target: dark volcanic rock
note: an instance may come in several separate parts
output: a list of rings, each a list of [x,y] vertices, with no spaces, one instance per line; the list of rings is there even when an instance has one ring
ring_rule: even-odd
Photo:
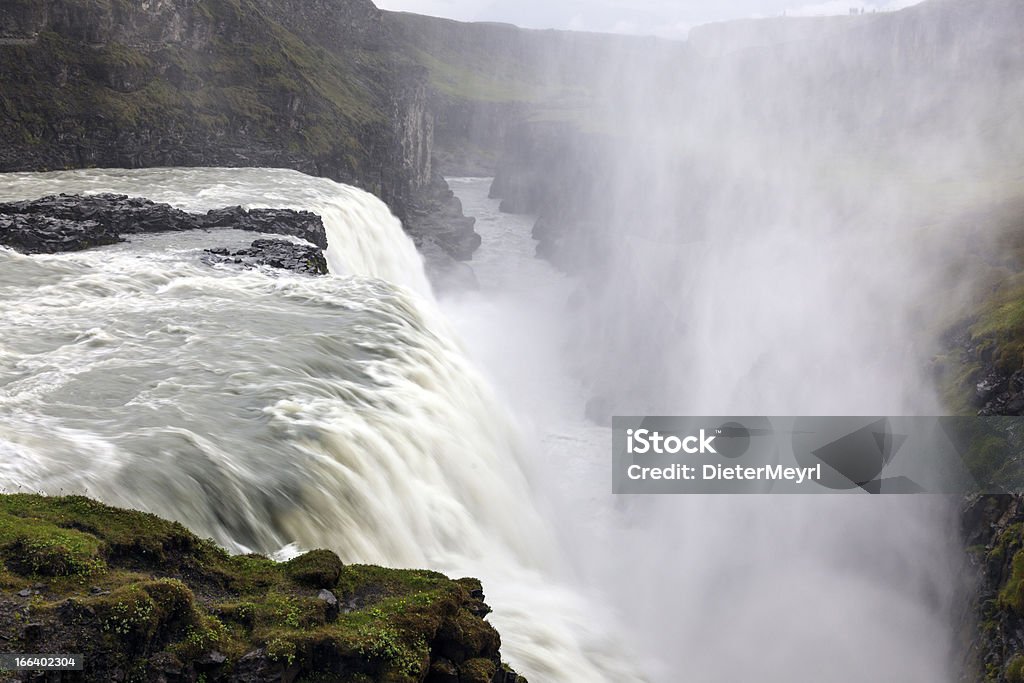
[[[982,416],[1024,416],[1024,369],[1012,371],[999,363],[1001,344],[986,334],[974,339],[968,330],[975,321],[971,319],[963,322],[946,333],[944,343],[951,352],[951,359],[955,366],[967,368],[963,387],[956,387],[956,392],[965,391],[971,388],[973,392],[965,403]]]
[[[1004,373],[996,369],[990,369],[989,373],[977,384],[976,391],[977,402],[982,406],[978,415],[1011,415],[1018,416],[1024,414],[1024,370],[1019,370],[1008,376]]]
[[[438,176],[431,185],[420,194],[405,218],[405,228],[421,252],[426,244],[435,244],[446,254],[457,260],[469,260],[483,239],[474,231],[475,219],[463,215],[461,202],[448,187],[446,182]]]
[[[123,195],[103,194],[84,196],[62,194],[34,200],[0,204],[0,244],[28,254],[76,251],[118,242],[121,235],[154,233],[201,229],[235,229],[263,233],[296,236],[317,245],[319,250],[285,242],[287,249],[271,244],[255,246],[245,254],[269,265],[295,258],[304,263],[312,259],[313,263],[296,269],[306,272],[327,272],[321,250],[327,247],[326,232],[321,218],[311,212],[282,209],[247,209],[232,207],[210,211],[206,214],[192,214],[168,205]],[[274,240],[256,240],[270,243]]]
[[[961,522],[964,541],[968,549],[968,564],[972,571],[973,590],[963,622],[964,626],[966,659],[960,681],[974,680],[984,672],[989,672],[984,680],[1001,681],[1017,681],[1012,671],[1020,669],[1024,650],[1024,604],[1021,591],[1024,539],[1024,497],[1008,495],[984,495],[968,498],[961,507]]]
[[[63,194],[32,200],[0,204],[0,214],[43,216],[76,222],[95,221],[104,225],[116,233],[133,234],[187,230],[204,227],[199,218],[166,204],[159,204],[143,198],[131,198],[125,195],[106,194],[88,195],[70,195]]]
[[[93,247],[113,244],[121,241],[118,233],[107,225],[92,220],[78,221],[53,218],[41,215],[30,214],[26,215],[0,215],[0,245],[10,247],[22,253],[56,253],[81,250]]]
[[[204,227],[213,228],[229,228],[248,231],[295,236],[317,245],[322,249],[327,249],[327,240],[324,226],[321,218],[315,214],[305,211],[266,209],[247,210],[237,206],[209,211],[205,218]]]
[[[968,579],[971,583],[961,622],[965,660],[962,664],[961,681],[978,680],[984,675],[986,680],[1010,683],[1021,680],[1020,675],[1024,669],[1024,496],[1018,493],[976,495],[966,499],[961,508],[960,521],[964,545],[967,549]],[[999,356],[999,343],[993,346],[986,337],[973,338],[966,323],[949,332],[946,342],[952,349],[955,362],[969,369],[962,389],[974,391],[964,402],[983,416],[1018,416],[1024,414],[1024,370],[1008,371],[993,360]]]
[[[39,0],[0,3],[0,89],[3,93],[0,132],[0,171],[42,171],[77,168],[134,168],[179,166],[288,168],[358,186],[380,197],[402,221],[437,176],[431,166],[434,115],[430,108],[428,70],[403,53],[404,43],[383,23],[382,14],[370,0],[240,0],[226,1],[166,0],[150,3],[97,0]]]
[[[327,262],[320,248],[278,239],[262,239],[253,241],[250,248],[232,252],[226,248],[205,250],[210,254],[209,260],[213,262],[242,264],[250,267],[267,266],[313,275],[324,275],[328,273]]]

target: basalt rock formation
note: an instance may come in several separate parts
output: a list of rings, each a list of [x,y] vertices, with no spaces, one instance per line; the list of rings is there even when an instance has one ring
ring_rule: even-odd
[[[209,255],[208,260],[212,263],[231,263],[248,267],[267,266],[312,275],[324,275],[328,273],[328,265],[321,249],[280,239],[260,239],[252,242],[249,248],[234,251],[224,248],[206,250]]]
[[[118,0],[17,0],[0,6],[0,171],[35,171],[95,167],[210,166],[261,166],[290,168],[361,187],[381,197],[421,242],[430,242],[433,226],[411,217],[411,209],[452,215],[451,204],[437,186],[444,183],[431,164],[433,117],[428,101],[427,70],[399,50],[380,13],[369,0],[167,0],[143,4]],[[447,223],[439,247],[465,259],[473,237],[472,223],[464,219]]]
[[[1024,204],[1017,203],[995,212],[980,226],[994,237],[968,257],[978,285],[961,320],[951,326],[944,336],[945,353],[935,358],[935,373],[950,411],[987,416],[1019,416],[1024,414],[1024,325],[1020,314],[1024,307],[1024,219]],[[1015,492],[975,496],[963,503],[961,521],[972,585],[965,624],[967,659],[961,680],[1000,683],[1024,683],[1024,497],[1015,486]],[[987,471],[1020,479],[1019,455],[1007,461],[1002,459],[984,463]]]
[[[968,550],[968,566],[973,574],[968,616],[964,619],[967,645],[967,655],[960,681],[982,680],[995,683],[1019,683],[1024,680],[1024,551],[1024,496],[1006,494],[974,496],[963,503],[961,514],[964,537]]]
[[[263,239],[254,241],[249,249],[233,252],[224,249],[211,251],[211,261],[270,266],[312,274],[328,273],[323,251],[328,245],[322,218],[310,212],[285,209],[248,209],[233,207],[212,210],[205,214],[189,213],[168,205],[122,195],[99,194],[86,196],[62,195],[45,197],[41,199],[0,204],[0,244],[28,254],[72,252],[117,243],[126,235],[149,234],[190,230],[230,229],[300,238],[311,244],[304,245],[284,240]]]

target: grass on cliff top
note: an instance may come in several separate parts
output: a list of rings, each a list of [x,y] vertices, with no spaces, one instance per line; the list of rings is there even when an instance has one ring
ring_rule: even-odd
[[[1008,375],[1024,367],[1024,273],[1006,273],[1002,275],[992,274],[993,284],[981,287],[968,314],[957,326],[965,329],[967,337],[975,350],[969,357],[961,348],[953,348],[947,353],[937,358],[940,370],[939,383],[945,406],[955,415],[973,415],[978,408],[972,404],[975,388],[989,364]]]
[[[537,102],[550,97],[550,87],[537,83],[532,83],[510,76],[505,76],[476,68],[471,64],[443,60],[421,49],[412,47],[410,53],[415,61],[428,69],[431,85],[439,92],[461,99],[494,102]]]
[[[329,679],[347,681],[421,681],[439,633],[450,633],[464,651],[466,681],[473,666],[468,660],[482,657],[492,668],[499,644],[497,633],[466,606],[479,603],[480,583],[473,579],[451,580],[435,572],[343,564],[333,552],[318,549],[282,564],[258,555],[232,556],[208,540],[200,539],[179,524],[145,513],[112,508],[83,497],[47,497],[17,494],[0,496],[0,639],[17,644],[21,621],[8,619],[18,591],[43,587],[26,602],[24,618],[43,625],[50,638],[42,643],[54,651],[84,652],[88,661],[119,661],[129,670],[144,670],[150,660],[194,662],[214,651],[227,657],[226,668],[256,648],[264,648],[272,660],[310,672],[322,661],[346,662],[353,675]],[[321,589],[331,590],[339,601],[340,613],[336,615],[318,595]]]
[[[948,263],[942,290],[934,292],[931,313],[932,324],[926,331],[931,338],[944,337],[947,348],[935,359],[939,387],[946,408],[954,414],[974,415],[978,408],[972,403],[976,385],[988,368],[993,367],[1008,375],[1024,367],[1024,185],[1024,167],[1018,165],[988,177],[977,176],[961,183],[946,182],[917,188],[918,196],[929,197],[928,221],[919,228],[920,238],[946,245],[946,251],[929,255]],[[974,351],[967,354],[960,344],[966,340]],[[940,239],[935,238],[930,231],[939,231]]]
[[[359,142],[372,130],[387,123],[388,115],[384,85],[376,75],[385,69],[378,56],[355,49],[333,52],[307,42],[260,12],[235,0],[200,0],[187,11],[217,26],[209,41],[196,49],[180,43],[147,50],[114,43],[98,46],[83,45],[53,33],[42,33],[35,45],[6,46],[0,50],[0,71],[8,74],[0,100],[0,116],[8,130],[6,137],[29,144],[51,135],[50,126],[110,127],[116,130],[146,129],[157,138],[192,131],[212,139],[231,133],[275,147],[283,142],[291,152],[315,159],[342,152],[353,173],[373,163],[372,154]],[[110,10],[108,0],[90,0],[83,5],[97,11]]]

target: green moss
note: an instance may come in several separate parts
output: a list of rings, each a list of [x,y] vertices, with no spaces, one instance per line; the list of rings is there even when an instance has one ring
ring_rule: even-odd
[[[0,118],[4,118],[0,143],[24,150],[35,147],[44,158],[65,157],[68,167],[82,164],[71,152],[81,145],[88,152],[95,142],[137,132],[149,139],[186,140],[192,144],[166,150],[172,157],[224,140],[229,151],[239,139],[257,148],[283,149],[313,161],[323,158],[346,161],[351,170],[373,168],[372,151],[365,141],[378,139],[389,124],[387,60],[344,45],[334,52],[306,42],[262,13],[233,0],[201,0],[190,9],[197,24],[214,22],[218,26],[209,42],[198,47],[180,43],[142,48],[112,43],[95,49],[51,32],[43,32],[35,45],[6,46],[0,52],[0,72],[5,74],[0,102]],[[83,0],[83,6],[98,11],[130,11],[130,3]],[[47,154],[46,145],[60,152]]]
[[[1014,418],[996,417],[949,417],[942,421],[942,429],[956,447],[968,472],[981,489],[987,491],[1013,490],[1024,483],[1015,456],[1017,450],[1014,446],[1013,431],[1016,425]]]
[[[993,366],[999,371],[1008,375],[1024,367],[1024,274],[1012,274],[1000,267],[998,274],[990,273],[993,283],[984,287],[985,295],[975,301],[958,326],[964,327],[974,353],[969,356],[960,349],[953,349],[947,354],[936,359],[936,369],[945,404],[955,414],[972,414],[976,411],[971,402],[975,392],[975,387],[986,367]]]
[[[415,61],[429,69],[431,84],[440,92],[461,99],[495,102],[517,101],[526,102],[538,102],[549,95],[549,89],[541,85],[521,80],[512,75],[502,76],[491,70],[485,69],[471,59],[457,58],[442,59],[425,50],[413,47],[410,51]]]
[[[127,559],[147,566],[158,565],[184,553],[206,560],[210,556],[228,558],[212,544],[198,539],[180,524],[167,521],[146,513],[128,512],[105,506],[93,500],[78,496],[51,498],[27,495],[0,496],[0,514],[19,521],[23,529],[36,528],[41,537],[47,529],[50,534],[65,540],[65,549],[83,556]]]
[[[1010,662],[1007,667],[1005,674],[1006,683],[1024,683],[1024,656],[1016,655]]]
[[[116,43],[109,43],[94,51],[95,57],[95,63],[113,67],[129,67],[137,69],[150,69],[155,65],[147,55],[136,49]]]
[[[0,550],[6,558],[6,569],[22,576],[40,575],[45,576],[86,576],[103,570],[106,566],[100,554],[101,544],[95,537],[75,530],[60,528],[39,520],[0,513]]]
[[[459,668],[460,675],[459,680],[466,683],[490,683],[497,671],[497,665],[489,659],[477,658],[465,662]]]
[[[343,568],[343,564],[336,554],[328,550],[319,549],[308,552],[291,560],[285,564],[285,571],[295,582],[315,588],[330,588],[335,586],[339,579]]]
[[[992,548],[989,552],[989,562],[1000,563],[1007,557],[1016,551],[1024,542],[1024,524],[1018,523],[1009,526],[996,538]]]
[[[1013,557],[1011,564],[1011,574],[1009,578],[1000,590],[998,597],[999,606],[1012,609],[1020,614],[1024,614],[1024,552],[1018,550]]]
[[[459,662],[480,659],[465,670],[483,672],[498,665],[498,634],[477,615],[483,611],[478,580],[453,581],[436,572],[392,569],[362,565],[345,566],[330,550],[313,551],[284,564],[259,555],[230,556],[211,542],[198,539],[180,525],[143,513],[111,508],[82,497],[51,498],[9,494],[0,498],[0,585],[18,589],[34,583],[44,557],[62,570],[49,578],[44,591],[30,600],[31,619],[41,624],[55,650],[84,652],[88,661],[110,663],[129,670],[156,656],[186,663],[198,661],[214,650],[225,655],[227,668],[247,653],[262,647],[275,662],[298,666],[309,681],[342,667],[371,681],[413,682],[424,679],[434,650],[442,649]],[[329,586],[345,609],[330,614],[318,591]],[[41,549],[31,562],[23,559],[26,547]],[[12,605],[0,596],[0,611]]]
[[[969,330],[973,341],[991,345],[994,350],[993,359],[997,367],[1005,372],[1011,373],[1021,368],[1024,360],[1024,290],[1014,287],[1003,291],[986,304],[975,323]]]

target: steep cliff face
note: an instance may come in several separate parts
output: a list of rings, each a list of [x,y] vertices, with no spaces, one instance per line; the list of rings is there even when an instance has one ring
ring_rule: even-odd
[[[435,115],[435,160],[446,175],[493,175],[514,128],[525,122],[579,121],[585,118],[608,83],[606,65],[641,57],[661,59],[686,51],[680,43],[628,36],[560,31],[529,30],[498,23],[467,23],[406,13],[384,12],[382,19],[410,60],[424,66],[429,74],[431,108]]]
[[[1024,497],[1017,495],[987,495],[968,499],[961,510],[965,540],[968,548],[968,566],[972,569],[973,592],[969,613],[964,622],[966,654],[961,681],[982,681],[994,683],[1021,683],[1024,679]]]
[[[936,377],[950,412],[991,416],[1019,416],[1024,414],[1024,220],[1024,199],[1018,188],[1016,198],[989,206],[985,212],[971,214],[962,226],[973,244],[960,255],[963,269],[972,273],[976,283],[962,310],[952,310],[959,318],[945,333],[946,350],[933,361]],[[1010,494],[978,496],[965,502],[961,519],[973,587],[964,624],[967,659],[962,680],[1001,683],[1024,683],[1024,495]],[[989,471],[1019,482],[1020,456],[1009,461],[1000,460],[987,463]]]
[[[0,171],[61,169],[82,167],[209,166],[267,166],[291,168],[359,186],[381,196],[400,218],[407,219],[413,205],[433,206],[438,179],[431,166],[433,123],[426,86],[427,71],[400,53],[378,10],[367,0],[155,0],[139,3],[117,0],[14,0],[0,9]],[[451,229],[467,232],[465,220]]]

